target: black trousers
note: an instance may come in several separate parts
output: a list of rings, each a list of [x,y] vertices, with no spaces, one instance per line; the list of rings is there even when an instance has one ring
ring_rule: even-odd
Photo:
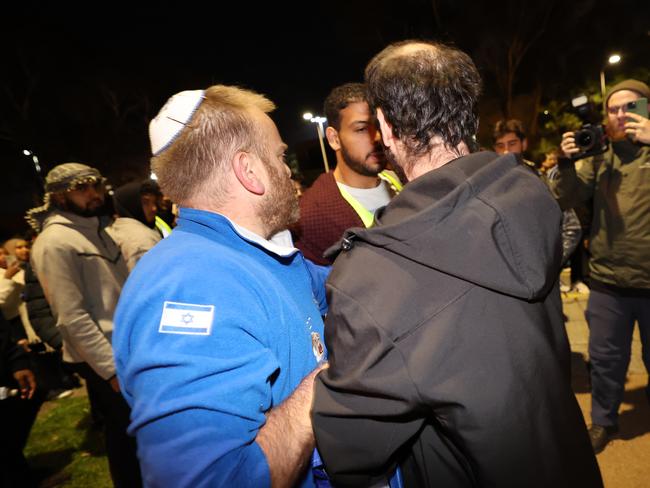
[[[605,426],[618,426],[618,411],[623,398],[626,376],[631,357],[631,346],[635,321],[639,326],[642,349],[642,357],[646,370],[650,374],[650,298],[614,295],[591,290],[585,315],[589,325],[589,354],[591,367],[592,401],[591,417],[594,424]],[[645,391],[650,400],[650,381]]]
[[[121,394],[114,391],[109,382],[103,379],[86,363],[75,363],[71,365],[77,373],[85,379],[89,392],[94,398],[96,407],[104,418],[104,427],[106,447],[110,472],[113,483],[116,488],[136,488],[142,486],[140,470],[136,452],[136,442],[134,438],[129,436],[126,431],[129,424],[130,409]]]
[[[39,409],[43,402],[43,395],[37,390],[33,398],[29,400],[23,400],[16,397],[0,400],[0,486],[8,488],[20,488],[35,487],[36,483],[31,474],[23,452]]]

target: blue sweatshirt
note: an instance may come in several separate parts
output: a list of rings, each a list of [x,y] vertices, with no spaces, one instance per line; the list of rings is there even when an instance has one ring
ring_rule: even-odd
[[[326,354],[323,337],[324,288],[321,277],[296,249],[278,246],[234,225],[222,215],[183,207],[176,229],[140,260],[124,286],[116,312],[113,340],[117,371],[123,393],[132,410],[129,432],[137,437],[139,458],[145,483],[149,486],[199,487],[207,486],[258,487],[270,486],[269,467],[263,452],[255,440],[258,430],[265,424],[265,412],[279,405]],[[300,486],[315,486],[310,472],[306,473]]]

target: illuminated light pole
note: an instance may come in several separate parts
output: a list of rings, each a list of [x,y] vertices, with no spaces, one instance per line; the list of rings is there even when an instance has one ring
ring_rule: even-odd
[[[42,171],[38,157],[30,150],[26,149],[25,148],[22,152],[24,156],[30,157],[30,156],[37,174],[38,178],[42,181]]]
[[[304,119],[317,124],[317,130],[321,151],[326,174],[329,170],[329,166],[324,143],[324,137],[325,137],[323,125],[327,120],[325,117],[318,116],[314,116],[308,112],[303,114],[303,119]]]
[[[605,81],[605,66],[603,66],[600,72],[600,78],[601,92],[603,108],[603,112],[606,113],[607,109],[605,101],[606,86]],[[608,59],[608,64],[613,65],[619,63],[621,60],[621,56],[618,54],[611,54]]]

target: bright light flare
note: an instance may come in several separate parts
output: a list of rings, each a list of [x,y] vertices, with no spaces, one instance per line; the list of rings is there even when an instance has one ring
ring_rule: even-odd
[[[609,64],[616,64],[620,62],[621,60],[621,56],[618,54],[612,54],[608,59]]]

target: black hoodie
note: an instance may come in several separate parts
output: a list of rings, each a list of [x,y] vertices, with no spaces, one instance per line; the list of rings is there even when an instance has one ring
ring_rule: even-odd
[[[126,217],[136,219],[145,225],[150,228],[154,228],[155,221],[147,222],[142,205],[142,183],[138,182],[131,182],[120,187],[115,191],[114,198],[114,206],[117,214],[121,217]]]
[[[581,413],[571,389],[569,365],[570,352],[562,317],[561,302],[557,285],[561,258],[561,211],[540,179],[510,156],[501,157],[485,152],[460,158],[414,180],[378,216],[375,228],[348,230],[327,284],[330,309],[324,328],[331,366],[316,381],[313,420],[317,444],[327,469],[337,486],[369,486],[400,463],[406,486],[454,487],[459,486],[537,487],[603,486]]]

